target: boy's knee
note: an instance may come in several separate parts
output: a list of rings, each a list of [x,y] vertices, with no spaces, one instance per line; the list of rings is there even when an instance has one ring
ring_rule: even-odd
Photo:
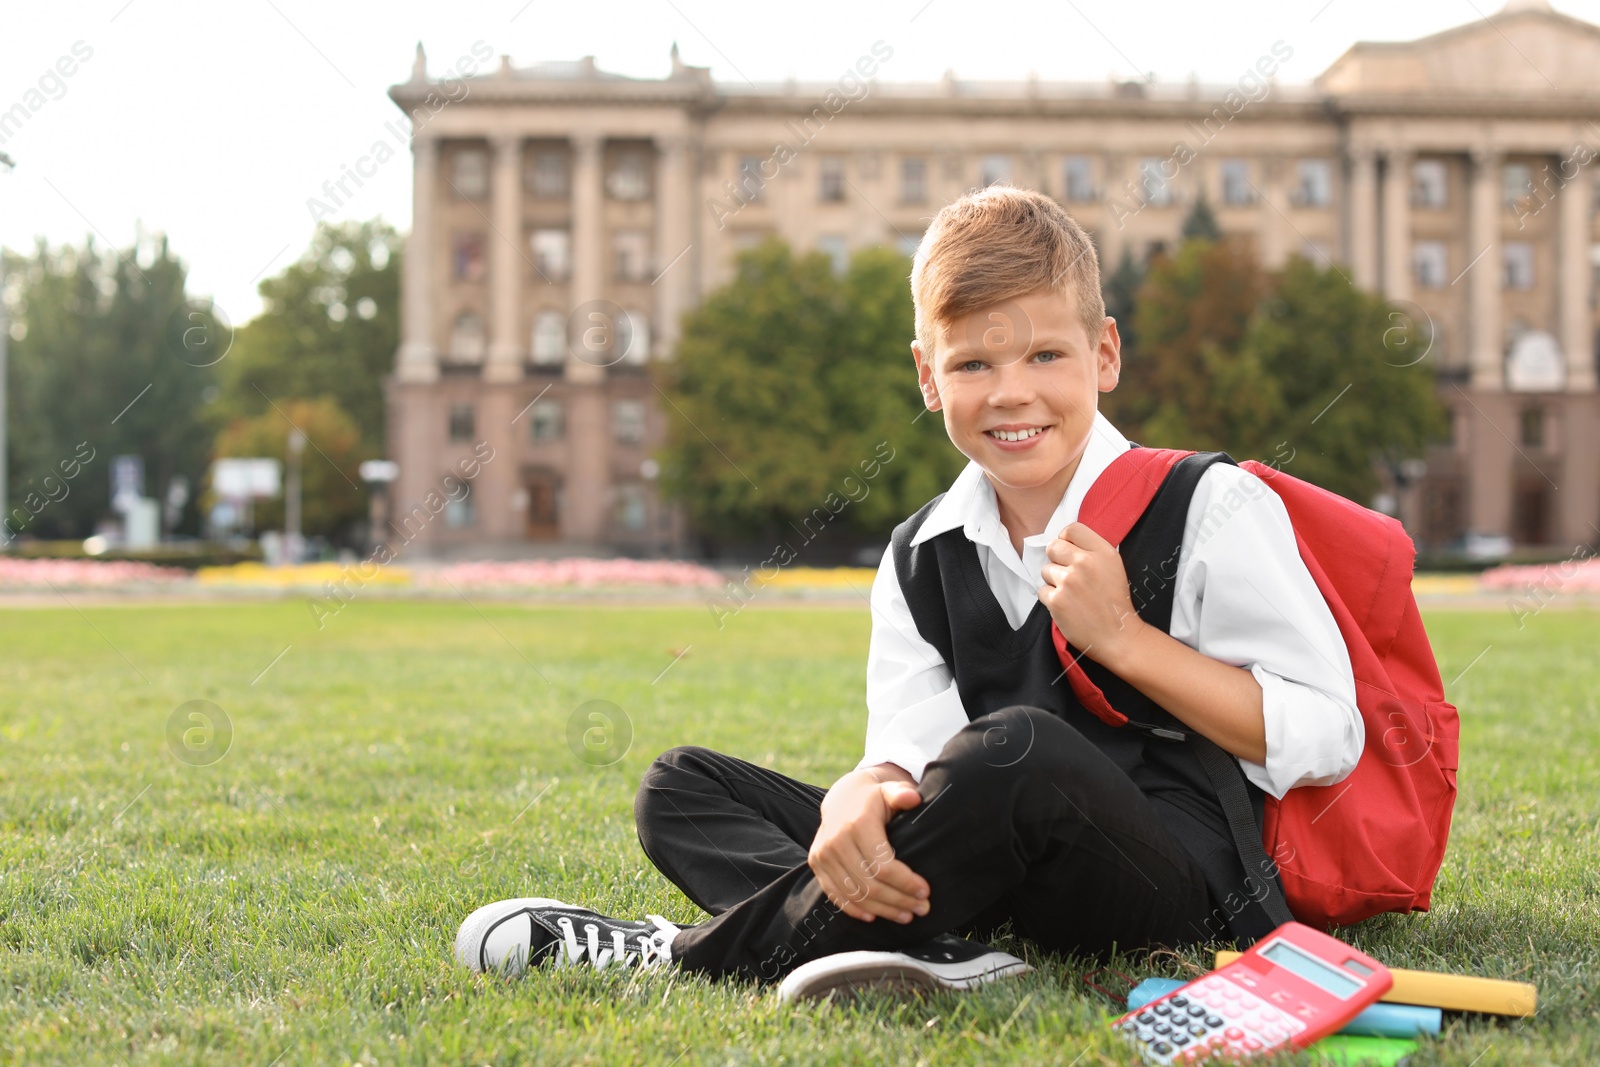
[[[1003,772],[1012,777],[1019,773],[1060,774],[1087,741],[1057,715],[1036,706],[1013,705],[974,719],[956,735],[941,754],[941,760],[961,767],[963,773]]]

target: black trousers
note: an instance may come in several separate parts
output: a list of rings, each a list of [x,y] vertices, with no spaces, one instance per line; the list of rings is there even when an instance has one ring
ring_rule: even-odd
[[[1016,705],[970,722],[927,767],[919,788],[922,804],[891,818],[886,831],[893,854],[930,883],[929,913],[903,925],[881,917],[869,923],[846,916],[827,900],[806,862],[826,790],[703,748],[676,747],[655,760],[642,781],[634,807],[641,846],[658,869],[713,918],[679,936],[673,953],[688,970],[774,981],[805,961],[844,950],[908,948],[946,931],[983,933],[1009,918],[1016,932],[1052,950],[1104,957],[1110,950],[1201,942],[1212,903],[1200,867],[1166,826],[1161,812],[1116,765],[1072,727],[1043,709]]]

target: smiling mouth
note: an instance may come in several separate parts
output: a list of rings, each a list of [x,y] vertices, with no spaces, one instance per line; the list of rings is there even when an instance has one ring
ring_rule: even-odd
[[[1016,442],[1027,440],[1044,432],[1050,427],[1042,426],[1013,431],[1003,430],[984,430],[985,435],[997,440],[1009,442]]]

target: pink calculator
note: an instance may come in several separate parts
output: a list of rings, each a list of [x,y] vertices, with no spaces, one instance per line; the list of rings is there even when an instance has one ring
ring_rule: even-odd
[[[1268,1054],[1287,1046],[1303,1048],[1341,1028],[1390,989],[1393,977],[1383,965],[1332,937],[1298,923],[1287,923],[1263,938],[1234,961],[1120,1018],[1114,1026],[1138,1047],[1145,1061],[1156,1064],[1190,1064],[1213,1058],[1237,1060]]]

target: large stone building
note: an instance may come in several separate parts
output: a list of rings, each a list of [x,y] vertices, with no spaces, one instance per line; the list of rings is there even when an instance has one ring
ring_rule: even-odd
[[[1409,470],[1396,504],[1419,542],[1438,549],[1480,538],[1552,546],[1593,542],[1600,526],[1600,395],[1596,391],[1596,154],[1600,152],[1600,29],[1531,0],[1516,0],[1496,15],[1410,43],[1358,43],[1310,84],[1295,82],[1293,47],[1275,42],[1231,85],[894,82],[892,48],[879,42],[833,84],[724,85],[678,60],[659,81],[602,73],[591,59],[500,70],[456,82],[429,79],[420,50],[411,80],[390,90],[397,105],[416,116],[414,225],[405,260],[403,342],[389,390],[391,456],[400,467],[397,502],[419,501],[482,440],[496,449],[473,494],[416,535],[425,550],[444,555],[683,551],[689,543],[681,516],[657,499],[649,451],[663,439],[665,402],[645,372],[648,361],[671,358],[680,314],[728,276],[735,252],[771,234],[842,259],[877,242],[913,249],[934,210],[970,188],[1002,180],[1056,196],[1092,233],[1108,266],[1174,242],[1193,201],[1204,195],[1226,235],[1251,243],[1268,267],[1297,254],[1339,266],[1359,285],[1385,294],[1421,328],[1409,333],[1397,317],[1393,362],[1427,361],[1451,416],[1451,439]]]

